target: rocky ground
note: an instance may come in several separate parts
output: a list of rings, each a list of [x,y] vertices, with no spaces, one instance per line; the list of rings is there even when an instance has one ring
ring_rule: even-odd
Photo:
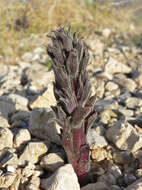
[[[18,58],[18,64],[5,64],[5,58],[1,56],[0,59],[0,189],[3,190],[90,190],[142,190],[142,67],[141,63],[142,57],[142,49],[136,47],[128,41],[124,40],[124,35],[106,29],[102,32],[97,32],[91,36],[86,42],[88,45],[90,53],[90,62],[88,69],[92,86],[92,93],[96,93],[97,99],[95,107],[97,114],[96,121],[88,134],[87,138],[90,146],[91,168],[90,174],[93,182],[81,188],[80,187],[75,173],[71,165],[66,163],[66,156],[61,144],[60,135],[60,127],[54,121],[54,115],[50,106],[57,104],[54,97],[52,83],[54,79],[53,71],[45,65],[47,58],[44,48],[38,47],[32,52],[25,53],[22,57]]]

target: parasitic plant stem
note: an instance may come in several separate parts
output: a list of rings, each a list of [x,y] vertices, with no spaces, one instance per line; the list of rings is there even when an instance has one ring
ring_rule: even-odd
[[[48,45],[47,50],[48,55],[50,56],[53,62],[53,68],[55,76],[54,89],[54,94],[57,101],[57,106],[52,107],[56,115],[56,120],[58,124],[62,127],[62,143],[67,155],[68,162],[72,165],[78,177],[80,184],[83,184],[87,178],[90,167],[89,156],[89,146],[86,139],[87,134],[88,130],[92,125],[95,119],[95,113],[94,109],[95,99],[95,95],[91,97],[91,87],[88,75],[86,69],[89,58],[88,50],[86,46],[82,41],[83,40],[77,38],[77,33],[75,32],[72,37],[69,28],[67,32],[63,29],[65,28],[61,28],[53,32],[53,36],[49,36],[51,39],[53,44],[52,46]]]

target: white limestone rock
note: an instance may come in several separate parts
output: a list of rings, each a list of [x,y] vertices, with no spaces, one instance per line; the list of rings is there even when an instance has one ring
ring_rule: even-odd
[[[80,190],[80,188],[77,177],[75,173],[71,164],[66,164],[66,165],[61,167],[50,177],[46,179],[44,179],[41,181],[41,185],[43,189],[48,190]]]

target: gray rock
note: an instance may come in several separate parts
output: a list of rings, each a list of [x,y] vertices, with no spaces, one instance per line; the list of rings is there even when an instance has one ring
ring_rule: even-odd
[[[64,165],[64,161],[61,157],[61,156],[56,153],[50,153],[46,155],[41,159],[40,165],[45,169],[48,171],[49,170],[53,172],[54,172],[60,167]]]
[[[56,124],[54,120],[55,120],[55,116],[51,108],[38,108],[40,109],[36,109],[31,112],[30,122],[29,129],[32,134],[33,135],[39,138],[49,140],[58,144],[61,144],[60,137],[59,138],[60,131],[60,127]]]
[[[130,92],[126,92],[124,93],[123,93],[119,96],[117,98],[120,103],[125,104],[125,102],[130,96],[131,98],[131,93]]]
[[[105,65],[105,70],[106,72],[111,74],[122,73],[129,73],[133,70],[130,69],[132,68],[124,64],[119,62],[115,59],[111,57],[108,58],[110,59],[108,59],[106,64]]]
[[[105,109],[118,109],[119,105],[118,107],[118,102],[117,101],[112,99],[105,98],[96,102],[95,107],[96,111],[101,112]]]
[[[48,69],[47,67],[42,65],[43,64],[34,63],[36,64],[33,64],[30,68],[26,70],[24,74],[27,78],[28,82],[27,86],[27,90],[29,94],[35,93],[39,93],[42,90],[47,87],[47,85],[53,81],[54,81],[54,76],[53,71],[49,72],[48,73]],[[31,88],[31,93],[30,91]],[[33,88],[33,93],[32,91]]]
[[[66,189],[71,190],[80,190],[80,188],[77,177],[72,167],[72,165],[68,164],[66,164],[66,165],[59,168],[51,177],[44,179],[41,180],[41,186],[43,189],[50,190],[68,190]]]
[[[19,159],[19,164],[21,165],[25,165],[27,162],[36,163],[39,161],[39,157],[40,157],[45,154],[48,150],[48,149],[47,145],[43,142],[29,142],[25,148],[23,152],[20,156]]]
[[[127,78],[123,76],[122,76],[118,78],[115,78],[114,81],[122,87],[129,91],[130,92],[134,92],[135,88],[136,90],[136,85],[135,81],[130,78]]]
[[[109,186],[108,186],[103,182],[95,182],[97,183],[92,183],[85,186],[80,189],[82,190],[109,190],[110,189]]]
[[[136,177],[132,174],[125,174],[124,177],[124,181],[127,186],[131,184],[136,181]]]
[[[116,165],[112,163],[109,163],[108,168],[108,172],[112,174],[116,179],[120,177],[121,175],[122,177],[122,173],[119,167]]]
[[[29,125],[30,112],[24,111],[19,111],[17,112],[11,116],[10,120],[11,126],[12,127],[21,127],[19,128],[23,127],[25,128],[26,126],[26,129]]]
[[[0,116],[1,116],[7,119],[8,121],[8,117],[10,113],[11,114],[15,112],[16,110],[15,106],[14,105],[14,104],[8,102],[2,101],[0,101]]]
[[[132,154],[126,150],[127,151],[115,152],[113,154],[113,159],[115,162],[116,163],[120,164],[124,164],[132,162]]]
[[[12,148],[13,146],[13,134],[10,129],[6,128],[0,128],[0,150],[2,150],[2,149],[7,147]]]
[[[5,94],[3,93],[8,94],[10,93],[8,92],[14,92],[12,91],[16,89],[19,90],[20,86],[20,81],[21,69],[17,66],[19,65],[9,65],[8,64],[7,69],[6,73],[4,70],[4,75],[2,71],[2,77],[0,77],[1,88],[0,95]]]
[[[116,177],[111,173],[108,172],[102,175],[103,176],[98,177],[98,180],[96,181],[102,182],[109,185],[116,185]]]
[[[134,155],[135,159],[137,159],[138,160],[141,167],[142,167],[142,150],[139,150],[135,152]]]
[[[117,185],[113,185],[109,187],[111,188],[109,189],[114,190],[121,190],[121,188]]]
[[[0,97],[0,101],[5,101],[6,102],[14,105],[16,110],[22,109],[20,110],[26,109],[27,111],[28,99],[24,97],[17,94],[8,94],[10,95],[5,95]]]
[[[134,152],[138,150],[142,147],[142,136],[140,136],[137,132],[133,127],[133,126],[126,122],[118,121],[115,125],[109,128],[106,133],[106,137],[118,147],[119,149],[124,150],[128,150],[132,152]]]
[[[126,188],[123,190],[141,190],[142,188],[142,178],[141,178],[137,180]]]

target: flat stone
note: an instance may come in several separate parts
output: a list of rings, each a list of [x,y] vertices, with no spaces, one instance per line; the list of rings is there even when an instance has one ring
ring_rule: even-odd
[[[130,69],[132,68],[124,64],[119,62],[115,59],[111,57],[108,58],[110,59],[108,59],[106,64],[105,65],[105,71],[111,74],[122,73],[129,73],[133,70]]]
[[[48,147],[47,146],[44,142],[29,142],[25,148],[22,154],[20,155],[19,160],[20,165],[25,165],[27,162],[36,163],[39,161],[39,157],[40,157],[48,151]]]
[[[64,165],[64,160],[56,153],[50,153],[46,155],[41,159],[40,165],[45,169],[48,171],[49,170],[53,172],[54,172],[60,167]]]
[[[44,179],[41,180],[41,186],[43,189],[50,190],[68,190],[66,189],[71,190],[80,190],[80,188],[77,177],[75,173],[71,164],[66,164],[66,165],[59,168],[51,177]]]
[[[6,128],[0,128],[0,150],[2,150],[2,149],[7,147],[12,148],[13,146],[13,135],[10,129]]]
[[[29,129],[31,133],[31,134],[39,138],[51,141],[58,144],[61,144],[61,141],[59,136],[60,132],[60,129],[59,124],[58,126],[56,122],[55,124],[55,116],[51,108],[41,108],[37,109],[34,109],[31,113]]]

